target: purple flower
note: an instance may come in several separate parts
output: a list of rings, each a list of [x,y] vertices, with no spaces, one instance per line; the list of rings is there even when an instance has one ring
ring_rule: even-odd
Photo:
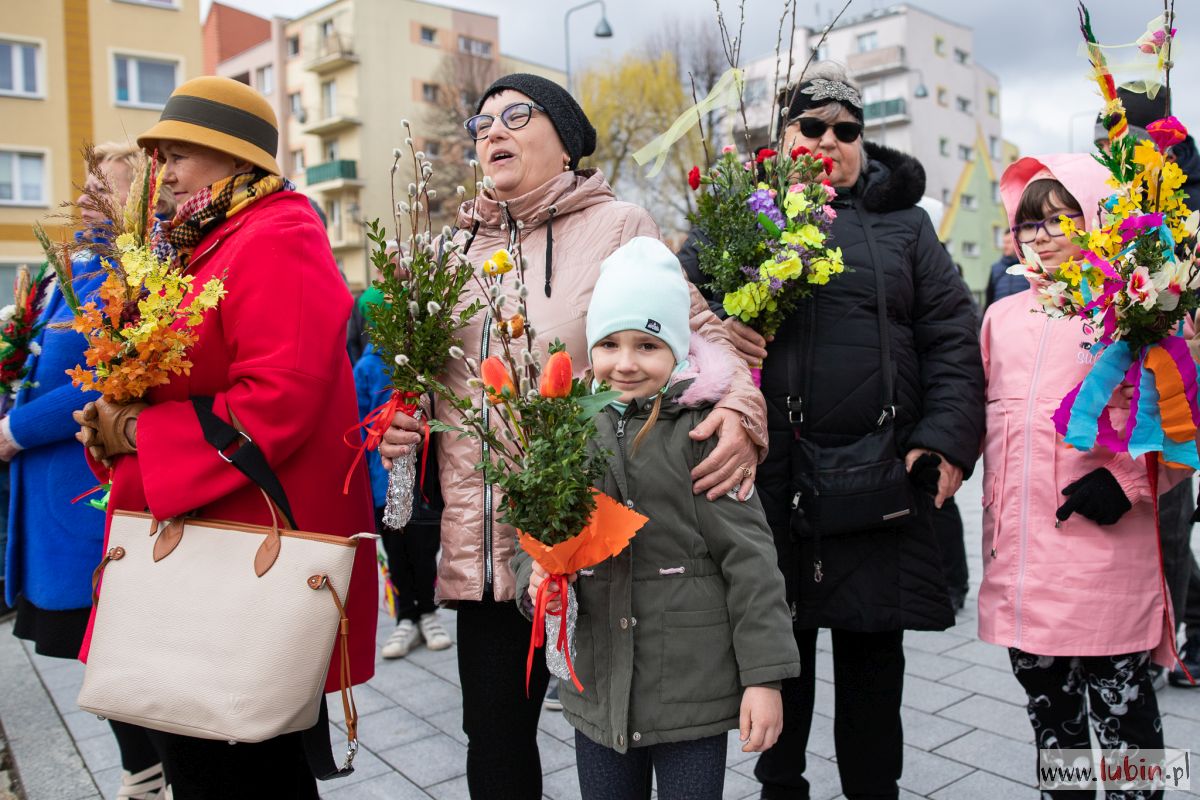
[[[773,294],[778,293],[781,289],[783,284],[782,280],[776,277],[772,277],[769,281],[769,291]]]
[[[783,216],[774,201],[768,190],[760,189],[751,194],[747,200],[747,204],[751,211],[757,214],[764,214],[777,226],[782,229],[786,224]]]

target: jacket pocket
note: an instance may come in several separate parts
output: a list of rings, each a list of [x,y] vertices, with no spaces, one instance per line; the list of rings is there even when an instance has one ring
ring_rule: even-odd
[[[577,677],[584,688],[583,693],[578,692],[570,680],[559,680],[560,691],[571,695],[583,702],[594,704],[598,696],[598,688],[595,683],[596,679],[595,658],[595,646],[591,620],[588,614],[581,613],[577,616],[575,631],[575,653],[572,663]],[[551,642],[547,641],[546,648],[556,646]]]
[[[739,692],[737,665],[732,646],[732,638],[727,607],[688,611],[666,611],[664,617],[662,673],[660,688],[662,703],[703,702],[724,699]],[[701,670],[697,661],[699,654],[705,654],[705,667]]]

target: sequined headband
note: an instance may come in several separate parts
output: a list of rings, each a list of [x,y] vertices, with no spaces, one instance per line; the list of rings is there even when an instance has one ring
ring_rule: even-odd
[[[787,108],[786,115],[789,120],[793,120],[805,111],[832,102],[840,103],[861,122],[863,118],[863,104],[860,93],[851,86],[841,81],[819,78],[815,78],[795,88],[785,88],[780,94],[780,106]]]

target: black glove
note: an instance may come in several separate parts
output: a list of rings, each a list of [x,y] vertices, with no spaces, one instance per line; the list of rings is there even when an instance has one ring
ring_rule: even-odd
[[[1132,506],[1118,482],[1111,472],[1104,468],[1098,468],[1080,478],[1067,486],[1061,493],[1068,498],[1057,510],[1056,516],[1059,521],[1064,521],[1076,512],[1100,525],[1111,525],[1117,522]]]
[[[941,457],[934,453],[924,453],[914,461],[909,471],[909,478],[916,488],[932,497],[937,497],[939,485]]]
[[[1198,497],[1198,501],[1195,505],[1195,509],[1189,520],[1190,523],[1194,524],[1200,521],[1200,497]]]

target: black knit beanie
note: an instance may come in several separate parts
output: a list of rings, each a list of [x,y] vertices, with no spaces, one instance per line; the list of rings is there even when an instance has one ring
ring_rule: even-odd
[[[479,113],[485,101],[491,96],[505,90],[514,90],[525,95],[544,109],[566,150],[570,158],[570,168],[576,168],[580,159],[593,153],[596,145],[596,131],[575,99],[561,86],[543,77],[524,73],[515,73],[499,78],[489,87],[480,99],[475,113]]]

